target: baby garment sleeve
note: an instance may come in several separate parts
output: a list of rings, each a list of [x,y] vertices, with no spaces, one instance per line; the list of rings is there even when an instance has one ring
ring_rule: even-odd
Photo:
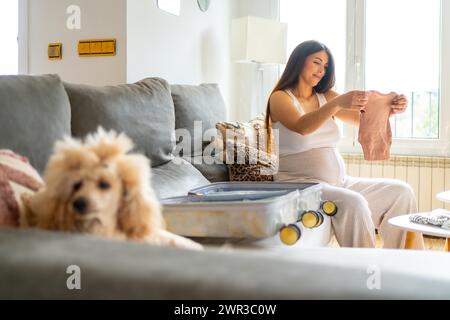
[[[365,112],[360,114],[360,122],[358,140],[362,147],[365,160],[387,160],[390,156],[390,149],[392,142],[392,136],[389,118],[392,101],[396,95],[395,93],[386,94],[382,94],[376,91],[369,91],[369,99],[365,108]]]

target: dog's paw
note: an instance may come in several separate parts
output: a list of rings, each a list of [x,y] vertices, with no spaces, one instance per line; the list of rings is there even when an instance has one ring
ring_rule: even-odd
[[[204,250],[202,245],[192,240],[167,231],[162,229],[154,236],[148,238],[148,242],[152,244],[163,245],[167,245],[174,246],[180,248],[194,250]]]
[[[204,250],[204,246],[192,240],[183,237],[179,237],[181,238],[175,245],[182,248],[194,250]]]

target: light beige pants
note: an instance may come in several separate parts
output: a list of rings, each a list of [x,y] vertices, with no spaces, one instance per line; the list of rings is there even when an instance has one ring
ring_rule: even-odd
[[[383,248],[404,248],[405,244],[406,232],[389,224],[388,220],[393,217],[417,212],[416,198],[412,189],[407,183],[399,180],[380,178],[359,178],[346,176],[344,163],[341,157],[334,148],[322,148],[280,158],[279,174],[275,175],[275,181],[313,181],[322,183],[322,198],[335,202],[338,208],[338,212],[331,220],[334,233],[339,245],[345,247],[375,247],[375,227],[378,231],[383,241]],[[423,249],[423,237],[419,234],[415,239],[415,249]]]
[[[336,238],[339,244],[346,247],[375,247],[375,228],[378,230],[383,241],[383,248],[404,248],[405,244],[406,232],[389,224],[388,220],[395,216],[417,212],[416,198],[411,187],[403,181],[391,179],[357,178],[347,176],[342,187],[337,187],[327,184],[323,184],[322,198],[335,201],[338,208],[338,214],[331,219]],[[415,245],[416,249],[423,249],[423,241],[421,236],[417,236]]]

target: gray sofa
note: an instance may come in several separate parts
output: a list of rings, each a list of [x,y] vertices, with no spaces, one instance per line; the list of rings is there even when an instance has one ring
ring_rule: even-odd
[[[100,126],[120,132],[126,132],[135,143],[137,150],[145,154],[151,161],[153,169],[153,185],[158,186],[155,190],[160,198],[186,194],[189,189],[216,181],[227,180],[228,174],[226,165],[190,165],[195,161],[185,161],[183,165],[174,165],[172,153],[176,143],[175,129],[186,128],[194,136],[193,120],[202,121],[203,131],[213,128],[216,122],[224,120],[226,116],[225,105],[216,84],[204,84],[199,86],[179,85],[170,86],[165,80],[158,78],[148,78],[133,84],[101,87],[63,83],[57,75],[43,75],[41,76],[8,76],[0,77],[0,96],[1,100],[0,117],[0,148],[7,148],[27,157],[31,163],[39,172],[43,172],[47,160],[52,151],[55,141],[69,135],[81,138],[94,131]],[[181,155],[188,160],[201,156],[204,145],[201,140],[195,149],[182,151]]]
[[[389,250],[318,248],[304,248],[293,250],[282,248],[276,251],[233,249],[223,247],[207,246],[205,252],[199,252],[103,239],[90,236],[33,230],[0,228],[0,299],[36,298],[41,299],[119,298],[178,299],[345,299],[416,298],[450,299],[450,255],[444,253]],[[152,184],[160,198],[182,195],[192,188],[227,179],[227,168],[222,165],[191,164],[187,160],[181,165],[174,164],[175,128],[185,128],[193,134],[193,120],[202,120],[203,130],[214,127],[214,122],[225,119],[225,106],[216,85],[206,84],[198,86],[170,85],[163,79],[149,78],[134,84],[100,87],[64,83],[55,75],[0,77],[0,149],[8,148],[28,157],[33,164],[41,173],[52,150],[54,142],[66,135],[81,137],[100,126],[125,132],[135,141],[137,148],[151,159],[153,176]],[[66,269],[72,265],[79,266],[81,271],[81,290],[69,290],[66,284],[69,276]],[[183,151],[183,157],[192,158],[200,157],[205,144],[194,143],[190,149]],[[378,276],[373,283],[371,276]]]

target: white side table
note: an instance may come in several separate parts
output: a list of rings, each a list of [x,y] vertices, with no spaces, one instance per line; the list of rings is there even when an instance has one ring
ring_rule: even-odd
[[[445,248],[446,251],[450,251],[448,243],[448,238],[450,238],[450,230],[444,229],[436,226],[428,225],[421,224],[408,221],[410,215],[402,215],[389,219],[388,222],[392,225],[408,231],[406,241],[406,248],[408,248],[408,245],[411,244],[411,238],[415,236],[415,232],[419,232],[424,234],[436,236],[441,237],[446,237]],[[449,212],[442,209],[436,209],[445,212]]]
[[[437,194],[436,197],[439,200],[445,202],[450,203],[450,190],[446,191],[445,191]]]

